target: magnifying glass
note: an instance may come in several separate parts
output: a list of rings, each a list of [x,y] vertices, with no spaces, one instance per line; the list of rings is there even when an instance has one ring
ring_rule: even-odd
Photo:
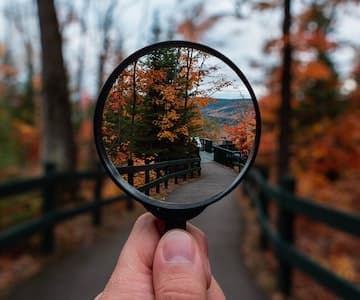
[[[184,41],[168,41],[151,45],[135,52],[114,69],[102,88],[96,106],[94,120],[94,131],[96,147],[101,161],[113,181],[131,197],[142,203],[145,208],[159,218],[165,221],[167,228],[185,228],[186,221],[195,217],[209,205],[221,199],[237,186],[244,177],[255,159],[259,143],[261,126],[258,104],[253,90],[245,76],[233,62],[219,52],[205,45]]]

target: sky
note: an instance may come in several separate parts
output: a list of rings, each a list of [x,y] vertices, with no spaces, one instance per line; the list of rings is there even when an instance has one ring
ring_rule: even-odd
[[[154,16],[158,14],[160,25],[165,31],[161,37],[162,40],[167,39],[167,31],[174,31],[174,24],[178,23],[187,15],[191,13],[195,3],[204,2],[204,15],[224,14],[228,16],[221,19],[209,30],[205,32],[201,38],[200,42],[216,49],[224,54],[240,68],[253,86],[256,94],[260,97],[264,92],[264,73],[259,69],[255,68],[251,62],[256,61],[263,65],[270,65],[276,63],[277,57],[265,56],[262,52],[264,42],[269,39],[279,37],[281,33],[281,16],[279,11],[271,10],[267,12],[254,12],[245,7],[241,10],[245,18],[237,19],[233,17],[235,0],[209,0],[203,1],[197,0],[119,0],[114,13],[115,17],[111,40],[115,43],[123,42],[124,54],[128,55],[134,51],[151,43],[150,29],[154,21]],[[86,16],[91,24],[87,37],[82,37],[77,23],[66,27],[64,33],[64,52],[70,74],[74,74],[76,70],[76,58],[79,54],[79,45],[85,43],[85,52],[80,54],[85,56],[86,65],[84,86],[89,93],[95,97],[98,93],[97,89],[96,78],[97,67],[96,63],[101,41],[95,25],[99,22],[99,14],[103,13],[109,0],[90,1],[91,12]],[[338,12],[340,17],[333,36],[335,40],[349,41],[359,47],[360,25],[360,5],[352,5]],[[353,58],[353,52],[350,46],[338,50],[334,56],[338,68],[344,77],[349,72]],[[8,33],[10,27],[4,15],[0,14],[0,41],[4,41],[11,36],[12,43],[16,45],[21,41],[18,35]],[[74,4],[80,13],[83,8],[83,0],[56,0],[59,19],[63,18],[67,11],[68,3]],[[31,4],[34,0],[0,0],[0,11],[10,3]],[[20,65],[22,60],[21,47],[13,47],[14,55]],[[31,24],[31,33],[34,39],[38,39],[37,23],[35,19]],[[293,0],[293,11],[299,11],[302,7],[303,0]],[[108,75],[115,66],[115,63],[111,62],[105,67]],[[179,35],[175,34],[173,39],[184,39]],[[38,55],[41,50],[37,49]]]

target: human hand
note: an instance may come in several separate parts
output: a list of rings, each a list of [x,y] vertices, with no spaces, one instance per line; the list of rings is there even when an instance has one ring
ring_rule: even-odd
[[[176,229],[164,233],[164,223],[147,212],[138,218],[121,252],[115,269],[103,292],[97,296],[95,300],[154,299],[207,299],[214,300],[225,299],[223,292],[211,274],[208,256],[206,237],[202,231],[191,224],[187,224],[187,231]]]

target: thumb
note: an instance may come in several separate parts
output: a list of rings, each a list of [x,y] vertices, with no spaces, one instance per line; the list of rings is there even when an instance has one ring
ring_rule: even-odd
[[[168,232],[161,238],[155,252],[153,266],[153,283],[156,299],[207,299],[207,290],[210,284],[211,279],[210,272],[203,260],[204,253],[199,252],[201,251],[194,237],[185,231],[176,229]]]

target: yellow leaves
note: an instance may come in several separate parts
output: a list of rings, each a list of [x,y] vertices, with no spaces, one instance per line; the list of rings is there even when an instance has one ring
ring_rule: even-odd
[[[18,120],[14,120],[13,122],[14,126],[17,131],[21,136],[21,137],[26,139],[29,138],[33,138],[34,134],[35,136],[37,132],[37,129],[32,126],[27,124],[23,122]]]
[[[157,136],[158,136],[159,140],[167,140],[171,142],[173,142],[181,136],[185,136],[189,137],[190,136],[189,131],[189,129],[187,125],[183,125],[183,126],[178,127],[170,131],[171,130],[163,130],[159,132]]]
[[[187,136],[189,137],[190,135],[188,125],[183,125],[176,129],[176,133],[183,136]]]
[[[200,130],[204,123],[200,109],[217,100],[210,96],[216,91],[232,84],[221,77],[222,73],[216,73],[221,68],[212,62],[208,65],[205,61],[209,55],[196,49],[183,47],[179,49],[169,49],[159,50],[138,59],[138,61],[129,66],[119,75],[110,92],[103,113],[103,141],[114,160],[119,161],[123,158],[116,158],[116,151],[121,151],[133,157],[147,155],[154,149],[162,149],[168,142],[183,143]],[[131,141],[130,145],[126,149],[120,147],[124,142]],[[204,81],[204,77],[215,72],[216,76],[211,76],[209,80]]]
[[[330,263],[332,270],[333,270],[338,274],[343,277],[349,280],[355,280],[356,278],[356,270],[354,261],[352,261],[352,259],[345,255],[332,255],[330,258]]]
[[[116,195],[120,195],[118,194],[122,192],[121,191],[117,185],[111,180],[105,180],[104,185],[102,191],[102,195],[104,198],[111,197]]]
[[[177,136],[174,132],[167,130],[164,130],[160,131],[157,135],[157,136],[159,139],[160,140],[167,140],[171,142],[174,142]]]
[[[191,127],[195,127],[193,128],[199,127],[204,125],[204,120],[203,118],[199,116],[199,118],[195,118],[190,121],[189,126]]]
[[[174,110],[170,110],[161,120],[154,120],[153,124],[160,127],[160,130],[157,136],[160,140],[167,140],[171,142],[173,142],[181,136],[185,136],[189,137],[190,136],[189,129],[189,125],[190,127],[196,123],[202,121],[197,121],[194,119],[190,120],[188,126],[187,124],[180,126],[176,123],[181,117],[181,115]]]
[[[153,123],[155,126],[159,126],[162,130],[172,128],[175,124],[175,123],[180,117],[180,115],[174,110],[172,110],[168,112],[164,115],[160,117],[162,118],[159,120],[154,120]]]
[[[161,89],[161,94],[164,100],[165,99],[167,100],[165,101],[172,103],[176,102],[177,98],[177,92],[172,85],[167,85]]]
[[[217,101],[215,98],[205,96],[203,97],[194,97],[189,100],[189,103],[192,105],[194,105],[200,108],[202,107],[206,107],[209,103],[213,103]]]
[[[180,116],[175,110],[172,110],[166,113],[166,118],[169,118],[167,119],[175,121],[177,120],[181,117]]]

